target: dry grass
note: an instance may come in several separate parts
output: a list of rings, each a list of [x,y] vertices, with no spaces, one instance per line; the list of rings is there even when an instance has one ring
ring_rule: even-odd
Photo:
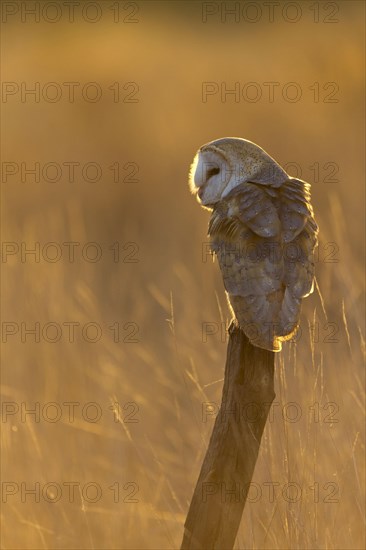
[[[190,198],[186,181],[189,164],[196,149],[204,142],[226,135],[240,135],[260,144],[281,163],[298,162],[304,179],[314,181],[313,163],[336,162],[339,166],[338,182],[313,182],[313,201],[322,236],[317,274],[323,305],[318,292],[305,301],[302,317],[302,336],[296,344],[286,344],[276,363],[276,404],[266,428],[253,481],[261,491],[259,500],[247,503],[236,548],[349,549],[364,548],[364,488],[363,253],[363,171],[359,162],[364,150],[362,118],[362,3],[342,2],[339,24],[312,24],[309,13],[298,23],[218,25],[200,23],[200,3],[189,3],[185,19],[179,13],[180,4],[156,6],[141,3],[140,24],[4,24],[4,81],[99,81],[105,90],[115,81],[137,81],[140,86],[139,104],[114,104],[108,95],[100,102],[21,103],[14,98],[2,106],[4,134],[3,161],[34,162],[96,161],[103,167],[103,178],[93,185],[77,177],[75,182],[21,182],[15,176],[3,185],[3,242],[99,242],[103,248],[102,260],[92,264],[77,256],[75,262],[21,261],[17,254],[3,264],[3,321],[33,323],[98,322],[104,331],[99,343],[84,342],[78,328],[74,344],[67,341],[66,328],[59,343],[21,341],[19,335],[10,336],[3,346],[2,400],[19,404],[60,403],[62,418],[53,424],[42,413],[39,422],[16,414],[2,420],[2,481],[17,483],[20,491],[2,504],[2,548],[168,549],[179,547],[185,517],[214,420],[202,421],[202,403],[220,401],[226,346],[218,333],[202,341],[202,322],[226,323],[229,315],[217,264],[201,261],[208,217]],[[201,103],[201,81],[301,83],[304,98],[297,103],[260,101],[256,103],[211,100]],[[38,502],[20,488],[21,481],[30,486],[55,482],[64,488],[61,499],[51,505],[42,494]],[[139,164],[139,183],[112,183],[108,167],[114,162]],[[338,82],[339,103],[314,103],[309,88],[315,82]],[[114,262],[109,247],[114,241],[138,243],[137,263]],[[110,324],[132,322],[139,326],[138,343],[114,342]],[[88,502],[78,488],[71,503],[64,483],[75,481],[83,488],[90,482],[98,483],[103,493],[97,503]],[[94,423],[84,420],[80,408],[90,401],[100,404],[103,418]],[[282,491],[289,481],[301,488],[301,498],[289,504]],[[291,401],[302,414],[296,422],[285,421],[282,413]],[[69,422],[65,402],[78,402],[74,422]],[[126,483],[138,484],[137,502],[124,502],[135,486]],[[119,502],[113,502],[112,483],[121,485]],[[116,414],[109,408],[114,401],[125,407]],[[274,500],[270,498],[269,482],[275,484]],[[334,249],[337,262],[326,261]],[[310,338],[312,326],[316,327],[316,338]],[[337,341],[328,341],[333,329]]]

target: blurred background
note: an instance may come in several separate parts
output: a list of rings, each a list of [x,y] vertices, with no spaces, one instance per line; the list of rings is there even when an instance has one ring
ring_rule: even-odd
[[[299,336],[276,356],[276,399],[265,431],[253,480],[256,485],[245,509],[235,548],[364,548],[364,327],[363,323],[364,185],[363,65],[364,11],[363,2],[287,2],[270,10],[266,2],[105,2],[70,4],[64,3],[4,2],[2,32],[2,284],[2,544],[3,548],[171,549],[180,546],[185,518],[214,422],[214,414],[204,415],[220,404],[226,349],[225,328],[231,319],[218,266],[206,252],[209,212],[202,210],[189,193],[186,176],[196,151],[205,142],[224,136],[240,136],[259,144],[293,175],[312,183],[312,201],[321,233],[316,262],[318,289],[304,301]]]

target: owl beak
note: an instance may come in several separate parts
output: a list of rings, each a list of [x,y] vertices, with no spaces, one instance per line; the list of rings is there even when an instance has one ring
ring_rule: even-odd
[[[209,209],[213,209],[214,208],[214,204],[206,202],[205,202],[203,197],[204,195],[205,190],[205,186],[201,186],[198,190],[197,195],[199,197],[199,201],[202,207]]]
[[[204,189],[202,185],[198,190],[198,193],[197,194],[200,200],[202,201],[202,200],[204,193]]]

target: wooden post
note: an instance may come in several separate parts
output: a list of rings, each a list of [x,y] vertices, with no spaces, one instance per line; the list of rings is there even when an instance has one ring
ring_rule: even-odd
[[[229,339],[221,407],[215,423],[209,444],[186,519],[182,550],[192,549],[197,550],[227,550],[233,548],[259,451],[260,443],[269,410],[275,396],[274,389],[274,353],[254,346],[233,321],[229,328]]]

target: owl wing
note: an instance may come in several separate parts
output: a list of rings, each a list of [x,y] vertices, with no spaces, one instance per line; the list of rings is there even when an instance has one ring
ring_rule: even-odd
[[[310,185],[300,180],[292,179],[283,185],[280,192],[281,200],[279,215],[281,221],[282,231],[284,266],[284,283],[286,288],[279,318],[279,334],[283,336],[292,332],[298,325],[302,299],[313,291],[314,275],[314,252],[317,242],[318,227],[315,221],[310,201]]]
[[[239,220],[252,230],[257,235],[263,237],[276,237],[280,231],[280,221],[277,210],[273,201],[273,191],[255,183],[248,182],[238,186],[235,196],[237,203],[237,210],[236,214]]]
[[[279,212],[283,245],[283,251],[285,266],[285,277],[284,281],[287,287],[291,288],[293,295],[300,298],[304,297],[310,293],[312,289],[314,276],[314,249],[317,243],[318,228],[314,218],[313,211],[310,201],[310,185],[304,181],[291,178],[289,181],[285,182],[281,188],[280,195],[280,207]]]
[[[208,232],[211,237],[211,248],[217,254],[224,279],[225,287],[228,293],[246,295],[253,292],[271,291],[273,287],[272,279],[279,280],[281,273],[280,228],[280,220],[272,198],[265,189],[252,183],[246,183],[241,185],[214,209],[210,222]]]
[[[279,193],[280,195],[280,203],[279,214],[281,225],[282,239],[284,243],[288,243],[294,240],[301,232],[304,228],[308,220],[314,216],[310,202],[310,185],[304,181],[293,178],[291,178],[281,186]]]
[[[240,326],[254,345],[279,352],[281,346],[276,340],[273,329],[273,324],[279,315],[284,291],[282,282],[283,274],[283,261],[280,244],[280,223],[276,209],[271,198],[264,189],[253,184],[245,184],[214,210],[209,227],[212,249],[216,252],[223,278],[225,288],[228,294],[230,302]]]
[[[311,292],[314,278],[314,268],[313,253],[317,240],[317,228],[310,203],[310,186],[300,180],[291,179],[277,190],[252,183],[242,184],[222,202],[213,212],[209,228],[213,250],[217,255],[225,286],[232,307],[241,327],[254,345],[278,352],[281,348],[280,340],[289,339],[298,326],[302,298]]]

